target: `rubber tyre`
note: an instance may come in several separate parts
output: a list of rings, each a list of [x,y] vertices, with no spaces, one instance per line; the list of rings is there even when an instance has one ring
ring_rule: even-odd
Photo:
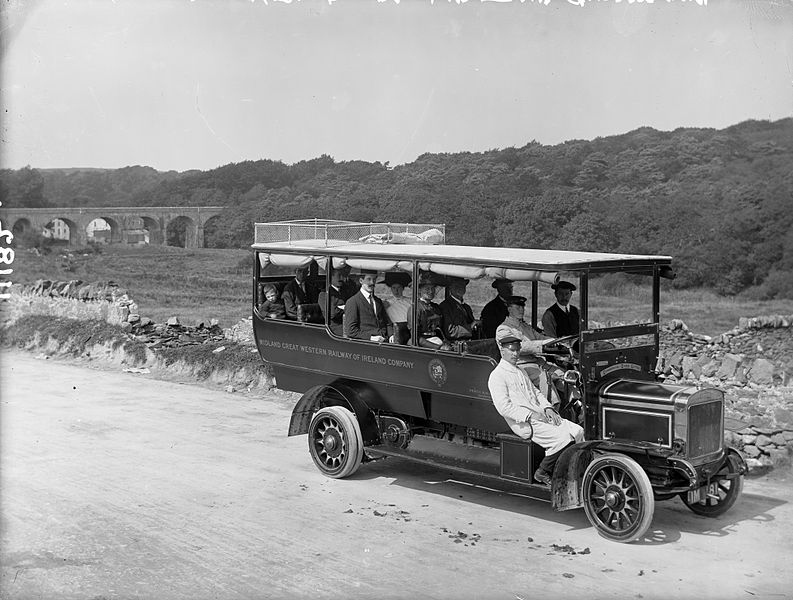
[[[362,436],[358,422],[354,414],[345,408],[338,406],[332,406],[320,410],[315,413],[309,426],[308,437],[309,450],[316,467],[326,476],[336,479],[347,477],[355,472],[361,464],[363,456],[363,447]]]
[[[634,460],[624,455],[609,454],[600,456],[591,462],[584,473],[582,491],[585,511],[589,520],[601,536],[612,541],[628,543],[642,538],[651,524],[654,512],[654,497],[652,488],[646,473]]]
[[[722,515],[730,509],[741,495],[743,487],[743,474],[731,479],[725,479],[717,483],[717,494],[720,500],[716,501],[709,498],[706,504],[695,503],[691,504],[688,501],[688,497],[687,493],[681,493],[680,497],[689,509],[696,514],[707,517],[715,518]],[[731,475],[739,472],[739,468],[733,455],[730,455],[725,463],[715,476]]]

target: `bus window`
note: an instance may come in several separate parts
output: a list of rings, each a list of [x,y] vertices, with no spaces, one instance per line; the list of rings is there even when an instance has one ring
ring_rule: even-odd
[[[274,260],[272,255],[266,255],[262,253],[259,257],[259,273],[257,283],[257,308],[260,314],[267,318],[281,318],[310,323],[323,324],[324,320],[318,302],[319,290],[324,288],[325,275],[315,260],[292,260],[288,257],[281,257]]]

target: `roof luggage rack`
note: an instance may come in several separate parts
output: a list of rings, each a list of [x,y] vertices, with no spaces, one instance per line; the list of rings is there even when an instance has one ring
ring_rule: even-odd
[[[445,244],[445,224],[385,223],[369,223],[323,219],[304,219],[259,223],[255,223],[255,243],[284,243],[288,245],[299,242],[302,246],[308,245],[326,247],[355,243],[370,244],[417,244],[440,245]]]

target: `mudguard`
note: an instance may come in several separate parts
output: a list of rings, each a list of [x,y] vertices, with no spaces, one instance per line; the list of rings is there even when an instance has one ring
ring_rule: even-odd
[[[593,460],[596,448],[600,445],[599,441],[590,441],[573,445],[564,450],[558,460],[554,469],[551,488],[552,488],[551,499],[552,506],[555,510],[562,511],[583,507],[580,488],[584,473],[587,467]]]
[[[572,445],[563,451],[556,464],[552,480],[551,502],[554,509],[560,511],[584,507],[581,495],[581,483],[587,467],[596,456],[607,453],[618,453],[627,455],[636,454],[637,451],[657,450],[656,446],[647,443],[631,444],[608,439],[604,440],[592,440]]]
[[[313,414],[318,410],[330,406],[342,406],[352,411],[355,415],[360,427],[364,445],[374,445],[380,442],[379,428],[366,400],[377,393],[369,386],[358,381],[340,379],[328,384],[319,385],[309,389],[301,397],[294,407],[290,421],[288,436],[307,434]]]

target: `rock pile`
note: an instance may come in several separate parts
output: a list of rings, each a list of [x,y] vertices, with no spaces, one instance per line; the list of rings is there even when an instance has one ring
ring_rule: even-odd
[[[715,337],[693,334],[681,320],[673,320],[661,330],[661,345],[664,373],[671,377],[699,380],[703,378],[715,378],[719,380],[734,380],[739,384],[753,383],[761,385],[790,385],[793,381],[793,315],[741,318],[738,325],[731,330]]]
[[[255,346],[255,341],[253,335],[252,316],[241,320],[230,328],[223,331],[227,339],[240,344],[251,346]]]
[[[228,338],[216,319],[211,319],[209,323],[202,323],[194,327],[182,325],[177,317],[170,317],[166,323],[155,323],[139,314],[138,305],[131,299],[126,290],[113,281],[86,283],[80,280],[62,281],[39,280],[32,284],[20,286],[15,291],[24,297],[42,297],[52,301],[54,306],[75,302],[102,305],[98,314],[111,324],[120,325],[122,329],[134,339],[142,342],[152,349],[163,347],[168,348],[222,341]],[[68,315],[70,308],[65,305],[61,311]],[[251,329],[250,320],[247,329]]]
[[[148,318],[142,318],[137,315],[132,314],[127,318],[134,319],[123,324],[122,329],[131,335],[133,339],[145,343],[150,349],[179,347],[214,342],[221,342],[226,339],[223,330],[219,325],[217,319],[211,319],[208,324],[202,323],[194,327],[180,324],[178,317],[170,317],[166,323],[154,323]]]
[[[725,392],[726,400],[725,410],[728,429],[728,441],[743,452],[751,468],[755,471],[788,461],[793,443],[793,338],[793,316],[763,316],[752,318],[741,318],[738,325],[728,332],[712,337],[695,334],[680,320],[672,321],[661,330],[661,353],[665,382],[688,384],[720,388]]]

